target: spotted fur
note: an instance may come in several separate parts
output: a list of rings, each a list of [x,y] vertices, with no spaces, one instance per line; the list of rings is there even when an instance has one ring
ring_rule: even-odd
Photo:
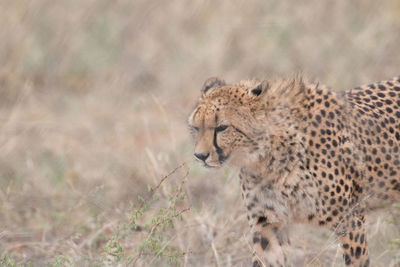
[[[328,228],[336,234],[342,245],[345,265],[368,266],[369,262],[365,229],[365,215],[367,211],[385,204],[400,200],[400,78],[359,87],[338,94],[318,84],[305,82],[297,76],[296,78],[271,82],[247,81],[229,85],[217,77],[207,80],[202,90],[202,96],[188,120],[196,139],[195,157],[207,167],[219,167],[226,163],[240,167],[240,179],[243,200],[247,210],[254,248],[253,266],[286,266],[285,246],[291,245],[286,230],[294,223],[305,223]]]

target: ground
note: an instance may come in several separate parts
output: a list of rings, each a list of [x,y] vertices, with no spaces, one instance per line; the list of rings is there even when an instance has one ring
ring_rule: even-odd
[[[155,218],[172,218],[174,206],[178,212],[191,208],[182,213],[182,221],[174,220],[174,227],[157,233],[156,237],[164,237],[161,249],[151,250],[136,261],[137,265],[157,262],[160,251],[168,244],[171,252],[185,252],[172,257],[187,266],[246,266],[250,261],[250,246],[245,217],[236,170],[224,169],[214,173],[206,170],[193,161],[193,146],[186,124],[186,118],[194,105],[203,81],[210,76],[219,75],[232,82],[255,77],[264,78],[286,76],[298,71],[338,90],[389,78],[399,74],[400,53],[396,53],[400,37],[397,33],[400,28],[400,7],[397,1],[366,1],[356,4],[341,0],[330,5],[314,0],[293,6],[289,1],[258,1],[251,5],[245,3],[225,4],[196,0],[189,7],[176,1],[165,3],[157,1],[66,1],[62,2],[17,0],[0,6],[0,25],[8,25],[0,30],[0,141],[0,251],[2,264],[16,265],[31,262],[34,266],[53,265],[57,266],[112,263],[110,265],[132,263],[138,255],[139,245],[148,235],[148,231],[126,230],[139,206],[138,194],[142,196],[150,207],[137,222],[141,226]],[[396,266],[399,261],[399,206],[368,216],[369,243],[372,266]],[[330,233],[299,226],[293,233],[294,248],[290,253],[292,262],[300,262],[307,266],[342,266],[341,250]],[[182,186],[186,197],[171,206],[166,196],[179,186],[184,176],[189,180]],[[162,178],[184,162],[186,164],[165,180],[157,191],[160,200],[149,200],[148,185],[155,188]],[[157,213],[161,207],[167,207],[168,213]]]

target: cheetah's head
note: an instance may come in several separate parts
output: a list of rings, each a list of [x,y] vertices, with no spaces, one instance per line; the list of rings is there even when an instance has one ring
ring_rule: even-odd
[[[235,165],[243,166],[244,161],[248,160],[255,151],[259,149],[257,139],[263,129],[257,128],[257,121],[261,119],[265,114],[263,107],[264,103],[263,98],[269,87],[268,82],[248,81],[233,85],[229,85],[219,78],[210,78],[204,84],[201,92],[202,94],[198,103],[189,118],[189,124],[195,139],[195,146],[194,157],[208,167],[221,167],[226,161]]]

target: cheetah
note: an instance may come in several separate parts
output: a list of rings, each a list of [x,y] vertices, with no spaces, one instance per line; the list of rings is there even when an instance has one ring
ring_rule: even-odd
[[[366,211],[400,200],[400,77],[337,93],[320,84],[309,82],[299,76],[273,81],[248,80],[228,85],[224,80],[214,77],[207,80],[202,87],[201,96],[188,121],[195,140],[195,158],[208,168],[218,168],[226,163],[240,168],[239,176],[243,200],[246,207],[253,245],[253,266],[286,266],[285,246],[290,245],[287,229],[294,223],[303,223],[327,228],[334,232],[341,244],[345,264],[349,266],[369,266],[365,221]]]

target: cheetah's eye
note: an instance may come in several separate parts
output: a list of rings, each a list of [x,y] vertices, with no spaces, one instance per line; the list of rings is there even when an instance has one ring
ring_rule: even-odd
[[[227,129],[228,127],[228,125],[221,125],[215,128],[216,133],[217,132],[221,132]]]
[[[190,126],[191,130],[195,131],[193,132],[198,132],[199,130],[199,128],[195,126]]]

